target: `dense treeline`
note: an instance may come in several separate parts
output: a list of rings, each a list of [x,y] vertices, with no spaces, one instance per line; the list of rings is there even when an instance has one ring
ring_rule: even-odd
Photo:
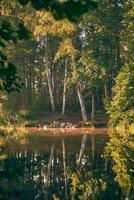
[[[97,8],[88,12],[81,16],[80,20],[74,23],[66,18],[58,20],[54,18],[51,12],[41,10],[37,11],[29,4],[22,6],[16,1],[12,1],[7,0],[5,4],[4,0],[1,9],[1,17],[6,20],[12,22],[16,26],[22,21],[26,28],[31,31],[32,35],[31,39],[8,45],[6,52],[11,62],[17,66],[18,74],[24,84],[20,93],[15,92],[9,95],[2,94],[1,100],[6,99],[5,107],[14,112],[18,112],[19,110],[38,111],[36,110],[45,111],[60,112],[64,114],[67,112],[76,112],[81,111],[83,121],[91,120],[95,120],[96,111],[104,110],[106,108],[111,117],[111,122],[116,124],[122,121],[126,123],[132,123],[134,120],[134,76],[133,49],[133,34],[134,26],[133,22],[134,10],[134,0],[99,0]],[[87,119],[87,112],[91,112],[91,118]]]

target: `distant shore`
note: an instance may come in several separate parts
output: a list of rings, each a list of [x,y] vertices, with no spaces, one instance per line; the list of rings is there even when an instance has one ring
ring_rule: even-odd
[[[64,115],[60,113],[53,113],[47,112],[49,113],[43,112],[39,112],[37,113],[33,113],[35,114],[31,115],[31,119],[29,116],[27,123],[25,125],[26,127],[30,127],[47,128],[85,128],[93,128],[91,127],[100,128],[107,128],[108,126],[108,116],[104,113],[100,113],[96,114],[96,117],[94,121],[89,120],[91,119],[90,113],[88,113],[88,121],[82,121],[81,113],[68,113],[65,115]]]

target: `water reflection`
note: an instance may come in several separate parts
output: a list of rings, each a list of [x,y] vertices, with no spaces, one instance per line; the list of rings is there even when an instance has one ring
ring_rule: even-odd
[[[21,144],[17,142],[9,142],[2,146],[0,173],[1,177],[0,184],[0,200],[49,200],[53,199],[68,200],[118,200],[122,199],[122,191],[119,186],[117,181],[114,181],[115,175],[112,169],[114,164],[112,160],[104,157],[104,150],[108,137],[105,135],[84,135],[76,136],[52,137],[35,134],[28,134],[26,140],[27,142]]]
[[[112,160],[114,164],[113,166],[113,170],[115,173],[115,179],[121,187],[122,193],[123,198],[127,200],[134,200],[134,134],[127,131],[121,131],[121,130],[117,132],[113,132],[110,137],[110,141],[108,143],[106,147],[106,155]]]

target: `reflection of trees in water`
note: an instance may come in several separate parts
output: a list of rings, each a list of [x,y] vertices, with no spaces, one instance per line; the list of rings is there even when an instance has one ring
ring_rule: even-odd
[[[78,159],[77,158],[76,162],[78,166],[79,167],[81,163],[81,162],[85,149],[87,139],[87,135],[84,135],[82,138],[81,146]]]
[[[120,190],[118,186],[114,180],[114,175],[111,169],[113,162],[107,158],[106,160],[103,152],[106,139],[102,136],[86,136],[75,138],[57,138],[52,140],[42,136],[38,141],[36,136],[36,138],[29,139],[29,143],[19,146],[18,144],[17,146],[9,144],[10,150],[6,151],[7,147],[5,149],[7,156],[4,160],[1,161],[1,169],[0,194],[1,194],[0,199],[27,200],[45,200],[49,200],[53,199],[55,194],[61,200],[70,200],[78,200],[76,199],[83,200],[94,199],[99,200],[99,199],[103,200],[107,199],[112,200],[120,200]],[[126,152],[126,159],[130,158]],[[129,162],[129,167],[132,166],[132,162]],[[131,171],[129,173],[133,174]],[[110,143],[109,146],[110,149]]]
[[[62,150],[63,160],[64,172],[64,176],[65,190],[65,199],[68,200],[68,196],[67,187],[67,175],[66,162],[66,158],[65,145],[64,139],[62,139]]]
[[[134,199],[134,134],[127,132],[121,131],[117,131],[119,132],[115,132],[111,133],[110,140],[106,148],[106,153],[107,157],[112,159],[113,161],[113,170],[116,176],[115,175],[115,180],[117,181],[121,188],[123,196],[127,199],[132,200]]]
[[[98,158],[97,158],[97,163],[94,163],[96,160],[94,160],[95,156],[95,136],[92,135],[90,138],[90,144],[91,145],[87,144],[87,135],[84,135],[82,138],[80,151],[79,154],[78,158],[76,162],[77,166],[77,171],[72,171],[72,173],[70,173],[71,181],[72,181],[71,186],[71,199],[79,199],[83,200],[92,199],[96,199],[97,197],[97,195],[100,199],[102,195],[104,190],[105,192],[105,179],[101,178],[103,174],[103,168],[102,164],[101,155],[102,151],[99,149],[100,152],[99,155],[100,156],[96,155]]]
[[[92,146],[91,144],[92,152],[92,160],[94,160],[95,152],[95,136],[93,135],[91,135],[91,142]]]

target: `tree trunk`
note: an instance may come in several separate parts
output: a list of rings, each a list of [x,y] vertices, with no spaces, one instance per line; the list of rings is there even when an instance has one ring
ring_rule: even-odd
[[[96,87],[96,97],[97,101],[98,109],[101,109],[101,98],[99,93],[99,89],[100,88]]]
[[[63,99],[62,110],[62,114],[65,114],[66,98],[66,94],[67,86],[67,57],[65,60],[65,68],[64,77],[64,81],[63,94]]]
[[[92,95],[92,110],[91,117],[91,121],[94,121],[95,119],[95,95],[93,90]]]
[[[43,86],[42,82],[43,84],[42,75],[42,67],[40,67],[39,72],[39,76],[37,80],[38,82],[38,89],[39,87],[38,92],[38,98],[41,99],[43,95],[42,90],[43,92]]]
[[[54,71],[52,69],[51,76],[51,81],[53,93],[54,93],[55,87],[55,82],[54,78],[55,80],[54,75]]]
[[[67,190],[67,175],[66,164],[66,160],[65,147],[64,139],[62,139],[62,146],[63,160],[64,172],[64,176],[65,190],[65,199],[67,200],[68,199]]]
[[[48,58],[48,53],[47,49],[49,48],[48,45],[47,36],[46,34],[45,40],[45,44],[46,50],[44,62],[46,67],[46,73],[48,85],[50,100],[51,102],[52,112],[56,111],[55,110],[55,104],[53,92],[52,81],[52,80],[51,76],[52,78],[50,70],[49,65],[50,64]]]
[[[87,139],[87,135],[84,135],[82,138],[81,146],[79,154],[79,156],[76,162],[78,167],[80,166],[83,154],[84,154],[85,147]]]
[[[28,65],[28,78],[27,82],[28,80],[27,91],[27,98],[28,96],[27,100],[27,105],[29,110],[32,105],[32,70],[30,65],[28,63],[27,67]]]
[[[87,121],[87,114],[85,109],[84,100],[81,92],[80,87],[78,87],[76,88],[78,97],[80,104],[82,116],[83,121]]]
[[[46,73],[48,85],[49,92],[51,104],[52,110],[53,113],[55,110],[55,105],[53,91],[51,81],[51,77],[50,70],[47,66],[46,71]]]
[[[46,182],[47,188],[50,184],[50,180],[51,170],[52,161],[54,157],[54,145],[52,145],[51,150],[49,161],[47,171],[47,178]]]
[[[108,89],[107,80],[105,80],[104,85],[104,92],[106,98],[109,94],[108,93]]]

